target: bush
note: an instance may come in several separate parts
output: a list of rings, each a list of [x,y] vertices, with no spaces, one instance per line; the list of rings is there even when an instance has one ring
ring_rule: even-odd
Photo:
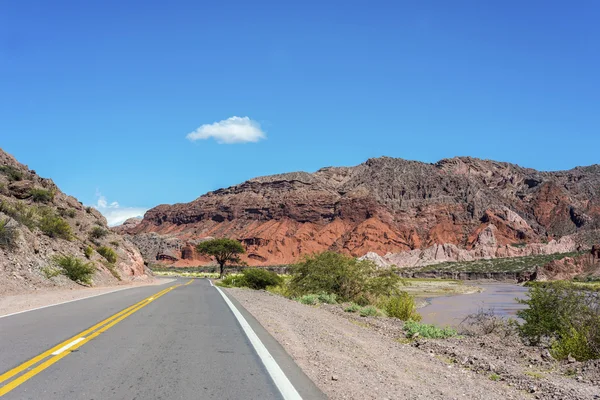
[[[6,201],[0,201],[0,211],[10,216],[18,222],[26,226],[31,230],[34,229],[37,224],[38,211],[36,207],[30,207],[25,204],[21,202],[17,202],[13,204]]]
[[[372,306],[366,306],[361,309],[359,313],[361,317],[373,316],[377,316],[379,313],[376,307]]]
[[[245,287],[246,285],[245,280],[243,275],[239,274],[230,274],[226,276],[221,280],[221,281],[217,283],[217,285],[225,287]]]
[[[18,232],[16,227],[8,225],[9,221],[8,219],[0,219],[0,248],[11,249],[15,247],[18,236]]]
[[[70,226],[63,218],[50,212],[44,212],[39,222],[39,227],[42,232],[48,236],[54,238],[61,238],[67,240],[71,240],[72,235]]]
[[[62,274],[62,270],[60,269],[55,268],[51,267],[42,267],[41,270],[44,275],[47,279],[50,279],[57,276]]]
[[[70,209],[60,209],[59,212],[60,216],[65,217],[74,218],[76,215],[76,210],[72,208],[68,208]]]
[[[94,226],[89,233],[89,237],[93,239],[100,239],[108,235],[109,232],[105,229],[99,226]]]
[[[358,312],[360,309],[361,311],[361,306],[355,303],[352,303],[343,310],[346,312]]]
[[[461,322],[462,329],[462,333],[472,335],[487,335],[494,334],[499,336],[502,338],[511,337],[517,333],[518,323],[512,318],[508,318],[506,319],[496,315],[494,309],[487,309],[479,308],[477,312],[469,315]]]
[[[268,271],[264,269],[256,268],[249,268],[242,271],[244,286],[252,289],[259,290],[263,290],[270,286],[277,286],[283,283],[283,279],[274,272]]]
[[[115,263],[117,260],[117,255],[115,251],[111,248],[106,246],[102,246],[97,249],[97,252],[101,255],[110,263]]]
[[[405,292],[401,292],[398,296],[389,297],[383,307],[386,313],[390,317],[397,318],[404,321],[408,320],[419,321],[421,320],[421,315],[416,310],[416,305],[412,296]]]
[[[55,195],[55,191],[53,190],[48,190],[40,188],[32,188],[30,191],[33,201],[43,203],[49,203],[53,201]]]
[[[332,294],[322,293],[317,296],[320,303],[329,304],[337,304],[337,294]]]
[[[319,300],[318,299],[318,295],[312,294],[308,294],[295,299],[299,302],[303,304],[310,305],[314,305],[318,304]]]
[[[551,343],[551,354],[558,359],[565,359],[570,354],[580,361],[600,358],[600,302],[597,293],[584,290],[571,282],[552,282],[552,284],[542,285],[535,285],[529,289],[528,299],[520,300],[521,304],[526,304],[528,308],[521,310],[517,314],[524,322],[519,328],[520,334],[531,344],[537,344],[547,342]]]
[[[9,181],[10,182],[23,180],[24,176],[24,174],[18,169],[12,166],[5,165],[1,165],[3,166],[0,166],[0,173],[6,175]]]
[[[457,335],[457,331],[454,329],[449,327],[443,328],[439,328],[433,325],[429,324],[425,324],[409,320],[408,319],[405,323],[403,328],[405,332],[407,337],[412,338],[418,336],[428,338],[439,339],[443,339],[455,336]]]
[[[290,290],[296,296],[317,293],[329,293],[337,295],[339,301],[351,301],[365,305],[374,302],[381,295],[394,295],[399,293],[398,287],[401,282],[400,278],[390,270],[379,270],[373,262],[366,260],[358,260],[354,258],[331,252],[325,252],[320,254],[306,257],[304,261],[292,267],[292,277],[289,283]]]
[[[93,254],[93,250],[94,251],[92,247],[88,245],[84,250],[84,253],[86,258],[90,259]]]
[[[93,263],[86,263],[76,257],[67,255],[65,256],[55,256],[53,260],[61,269],[63,274],[73,281],[88,285],[91,285],[91,278],[95,270]]]

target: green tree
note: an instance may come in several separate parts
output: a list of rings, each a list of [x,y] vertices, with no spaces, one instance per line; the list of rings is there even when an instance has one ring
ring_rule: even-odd
[[[197,251],[201,254],[213,257],[220,266],[220,278],[223,278],[224,274],[224,270],[226,263],[236,262],[240,262],[239,255],[245,253],[244,247],[236,240],[225,238],[221,238],[217,239],[213,239],[202,242],[196,246]]]

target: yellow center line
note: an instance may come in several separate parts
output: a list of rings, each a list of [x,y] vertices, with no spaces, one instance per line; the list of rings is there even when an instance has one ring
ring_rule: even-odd
[[[1,383],[19,374],[32,366],[49,357],[53,356],[39,365],[11,382],[0,388],[0,397],[9,392],[29,379],[50,366],[86,343],[99,335],[129,316],[180,285],[173,285],[111,316],[88,329],[57,345],[24,363],[0,375],[0,383]],[[52,354],[62,349],[67,346],[70,346],[66,350],[55,355]]]

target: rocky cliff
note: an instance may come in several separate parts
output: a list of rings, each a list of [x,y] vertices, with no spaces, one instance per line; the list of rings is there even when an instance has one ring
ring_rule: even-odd
[[[434,164],[384,157],[370,160],[355,167],[328,167],[313,173],[299,172],[256,178],[235,186],[208,193],[187,204],[161,205],[147,212],[142,222],[126,230],[133,235],[156,233],[180,240],[178,259],[196,260],[197,256],[189,243],[207,237],[231,237],[240,240],[247,249],[246,261],[255,265],[290,263],[309,253],[326,250],[338,251],[357,256],[371,252],[381,255],[431,248],[438,245],[451,245],[459,249],[472,250],[481,246],[486,237],[497,247],[518,246],[534,243],[546,243],[578,232],[594,230],[600,228],[600,166],[578,167],[568,171],[542,172],[512,164],[464,157],[445,159]],[[481,234],[492,229],[492,235]]]
[[[96,265],[96,271],[92,279],[94,285],[107,285],[129,280],[147,278],[143,259],[138,249],[127,239],[109,230],[105,218],[96,210],[90,207],[85,207],[76,199],[61,192],[52,180],[43,178],[0,149],[0,295],[58,286],[74,287],[79,285],[63,276],[54,274],[57,269],[54,260],[55,256],[73,256]],[[96,251],[102,247],[111,248],[116,254],[116,259],[110,262]]]

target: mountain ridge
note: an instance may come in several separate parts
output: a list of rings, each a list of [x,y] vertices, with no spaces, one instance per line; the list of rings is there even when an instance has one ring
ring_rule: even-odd
[[[430,163],[387,157],[369,159],[355,167],[324,167],[313,173],[294,172],[253,178],[239,184],[209,192],[188,203],[158,206],[148,211],[141,223],[126,231],[133,235],[152,232],[177,237],[184,243],[208,237],[228,236],[240,240],[248,249],[247,261],[252,264],[288,263],[314,251],[331,250],[361,256],[371,251],[380,254],[406,251],[447,243],[466,248],[473,247],[479,232],[491,224],[497,228],[498,244],[533,243],[555,239],[584,230],[597,229],[600,224],[600,166],[594,165],[553,172],[539,171],[514,164],[470,157],[453,157]],[[197,254],[191,260],[202,260]]]

